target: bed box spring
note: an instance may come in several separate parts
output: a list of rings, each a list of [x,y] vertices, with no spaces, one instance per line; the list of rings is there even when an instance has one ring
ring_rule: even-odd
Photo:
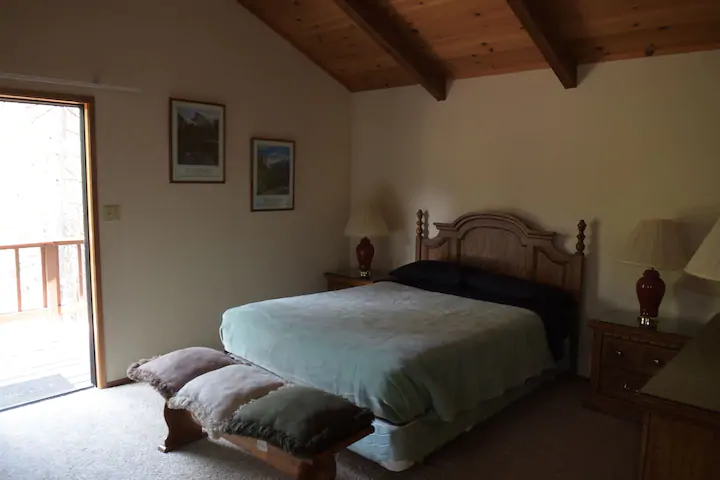
[[[373,423],[375,431],[371,434],[350,446],[348,449],[381,465],[391,471],[403,471],[420,462],[429,454],[450,441],[496,414],[518,400],[557,378],[558,370],[549,370],[531,379],[521,386],[510,389],[503,395],[484,402],[474,410],[462,413],[454,422],[443,422],[433,413],[401,426],[394,425],[377,418]]]

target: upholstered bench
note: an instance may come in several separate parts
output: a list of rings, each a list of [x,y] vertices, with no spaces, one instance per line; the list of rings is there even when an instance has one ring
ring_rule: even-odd
[[[237,363],[217,350],[194,347],[174,352],[149,360],[144,360],[132,365],[128,370],[128,378],[150,384],[165,398],[164,415],[169,433],[159,449],[163,452],[169,452],[209,435],[214,438],[222,438],[296,479],[311,480],[334,480],[336,471],[335,454],[373,432],[372,413],[334,395],[312,388],[287,384],[281,379],[256,367]]]

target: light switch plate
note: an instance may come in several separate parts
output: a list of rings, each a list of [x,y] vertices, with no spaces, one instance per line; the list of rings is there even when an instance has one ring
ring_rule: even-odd
[[[104,221],[120,221],[120,205],[104,205],[102,211],[102,217]]]

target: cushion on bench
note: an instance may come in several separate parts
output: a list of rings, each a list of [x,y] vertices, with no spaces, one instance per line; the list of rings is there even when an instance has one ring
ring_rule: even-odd
[[[204,374],[188,382],[168,401],[168,407],[174,409],[184,409],[190,411],[194,417],[212,437],[217,437],[223,433],[238,408],[283,386],[284,382],[279,378],[257,367],[238,364],[224,367]]]
[[[199,376],[226,366],[237,364],[231,358],[219,351],[203,347],[191,347],[171,352],[148,360],[141,360],[128,368],[127,377],[134,381],[147,383],[157,390],[164,398],[168,399],[176,393],[188,382]]]
[[[338,443],[353,436],[370,427],[374,418],[373,414],[368,410],[360,408],[340,397],[312,388],[292,385],[281,388],[240,408],[236,412],[227,429],[227,433],[263,440],[297,457],[308,458],[323,452]]]

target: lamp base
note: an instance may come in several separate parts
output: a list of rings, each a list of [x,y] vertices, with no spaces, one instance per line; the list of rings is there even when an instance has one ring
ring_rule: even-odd
[[[640,308],[640,313],[639,318],[648,319],[645,323],[651,323],[650,320],[658,318],[659,312],[659,308],[665,293],[666,286],[657,270],[651,268],[644,271],[643,276],[639,278],[636,284],[636,292]]]
[[[375,251],[373,245],[367,237],[363,237],[356,248],[356,252],[359,269],[360,277],[367,278],[371,276],[371,266]]]
[[[659,322],[657,318],[645,316],[638,316],[637,318],[639,327],[651,330],[657,330]]]

